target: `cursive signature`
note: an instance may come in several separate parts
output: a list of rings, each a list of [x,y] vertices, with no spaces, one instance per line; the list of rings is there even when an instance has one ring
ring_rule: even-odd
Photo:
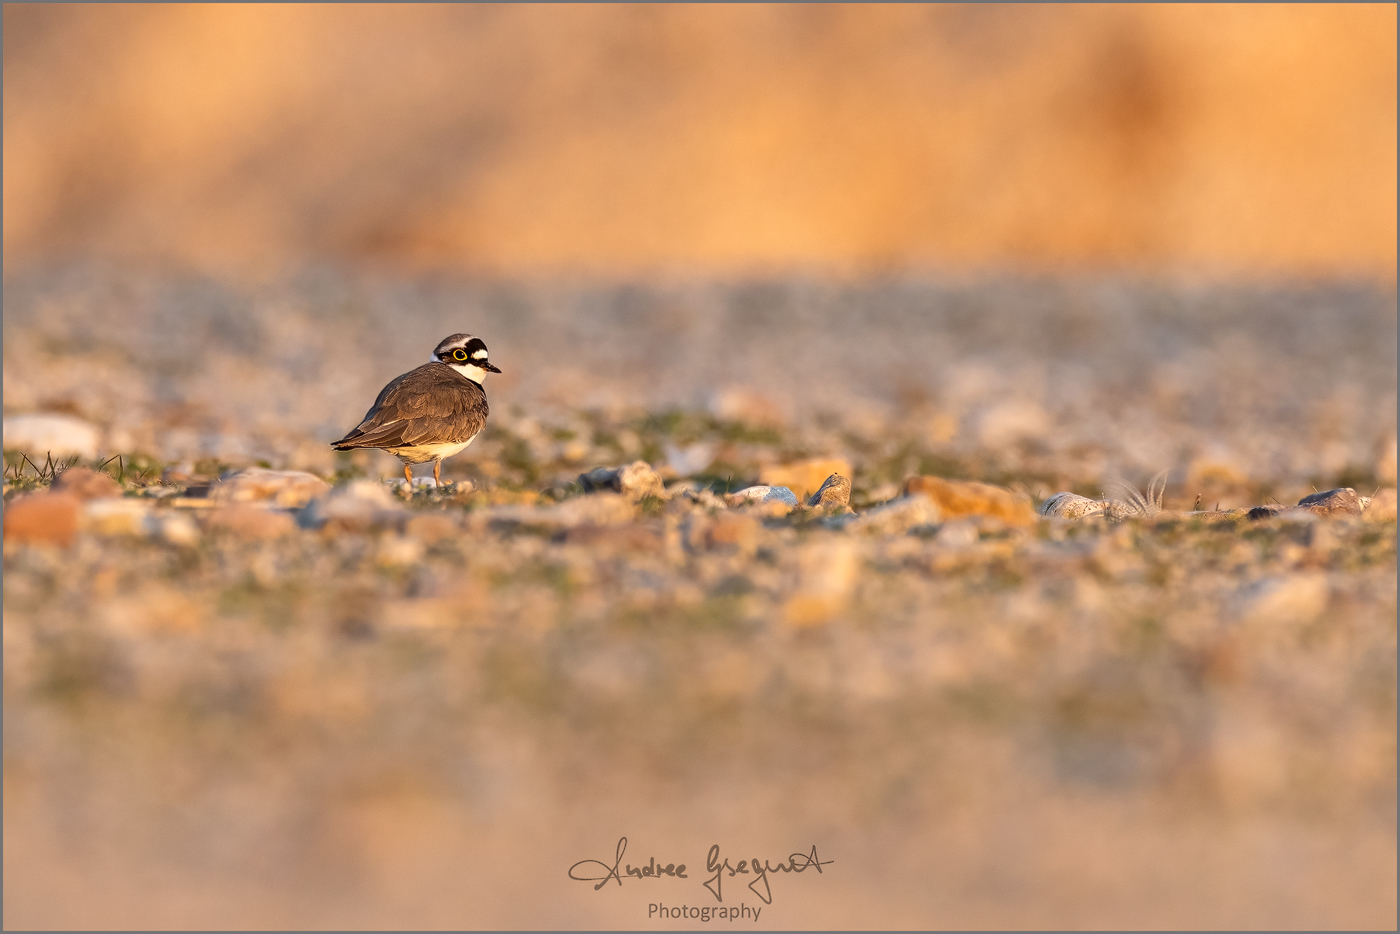
[[[809,853],[791,853],[787,860],[774,865],[767,860],[741,860],[735,865],[727,858],[721,859],[720,846],[716,844],[709,849],[705,869],[712,875],[702,883],[722,904],[723,878],[742,874],[752,876],[747,885],[764,904],[773,904],[769,875],[776,872],[800,873],[813,868],[819,873],[835,860],[821,861],[815,843]],[[593,887],[596,892],[613,880],[621,887],[624,877],[629,876],[638,879],[657,879],[664,876],[687,879],[685,863],[661,865],[653,855],[647,863],[635,867],[630,864],[623,866],[623,859],[628,843],[626,836],[618,840],[613,864],[593,859],[580,860],[570,867],[567,874],[571,880],[597,883]]]
[[[726,871],[730,878],[738,874],[752,874],[756,877],[748,883],[748,887],[766,904],[772,904],[772,896],[767,874],[777,871],[799,873],[813,867],[821,874],[823,865],[831,865],[834,861],[820,861],[815,843],[808,854],[792,853],[787,862],[781,862],[775,866],[764,860],[761,867],[758,859],[740,860],[737,866],[732,866],[727,858],[720,862],[720,847],[716,844],[710,848],[706,862],[707,872],[714,872],[713,876],[702,884],[722,903],[722,880]]]
[[[617,845],[615,860],[611,866],[599,860],[582,860],[571,866],[568,872],[569,877],[577,881],[596,881],[595,891],[599,890],[610,881],[616,881],[621,887],[623,874],[639,879],[667,876],[686,879],[685,864],[673,864],[659,865],[653,855],[648,864],[633,867],[629,863],[623,872],[618,872],[627,846],[627,837],[621,837]],[[578,876],[574,871],[590,864],[602,868],[604,875]],[[593,872],[598,870],[587,870]]]

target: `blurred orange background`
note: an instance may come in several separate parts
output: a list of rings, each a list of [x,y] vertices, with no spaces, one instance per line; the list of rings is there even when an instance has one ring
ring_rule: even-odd
[[[750,274],[815,269],[856,275],[895,269],[1069,271],[1119,270],[1237,276],[1361,276],[1393,281],[1396,273],[1396,9],[1395,5],[963,6],[4,5],[4,257],[9,269],[72,256],[170,261],[233,274],[279,273],[315,260],[526,275]]]

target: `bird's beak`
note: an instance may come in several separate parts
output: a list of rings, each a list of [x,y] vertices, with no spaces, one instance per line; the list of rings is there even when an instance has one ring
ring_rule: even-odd
[[[489,372],[500,374],[502,372],[499,368],[495,366],[488,361],[481,364],[482,368]]]

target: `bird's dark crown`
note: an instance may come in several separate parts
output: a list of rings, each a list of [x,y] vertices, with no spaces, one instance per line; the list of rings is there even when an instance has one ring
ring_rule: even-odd
[[[479,383],[486,373],[500,373],[501,370],[489,362],[487,347],[481,339],[465,333],[452,335],[440,342],[433,354],[433,360],[452,366],[460,374]]]
[[[478,361],[487,359],[488,355],[486,345],[481,339],[465,333],[452,334],[440,342],[435,349],[434,356],[445,361],[454,356],[454,351],[461,350],[465,352],[465,360]]]

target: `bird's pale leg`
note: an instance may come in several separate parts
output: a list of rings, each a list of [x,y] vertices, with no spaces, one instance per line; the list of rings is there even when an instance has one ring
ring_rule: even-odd
[[[411,465],[404,463],[404,469],[407,485],[406,489],[411,495],[412,491],[413,479]]]
[[[441,486],[440,473],[441,460],[433,461],[433,474],[436,488]]]

